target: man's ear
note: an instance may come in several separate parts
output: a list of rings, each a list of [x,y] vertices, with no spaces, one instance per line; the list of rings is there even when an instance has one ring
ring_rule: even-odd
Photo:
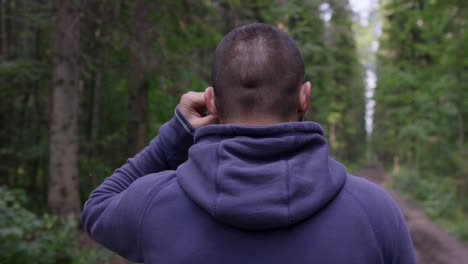
[[[216,117],[218,117],[218,113],[216,107],[214,90],[213,87],[209,87],[205,89],[204,95],[206,107],[210,114]]]
[[[305,82],[305,83],[301,85],[299,93],[299,98],[298,113],[300,116],[305,115],[309,107],[310,103],[311,90],[311,86],[310,82]]]

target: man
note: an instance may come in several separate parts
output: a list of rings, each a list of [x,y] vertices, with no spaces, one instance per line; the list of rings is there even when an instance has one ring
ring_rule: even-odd
[[[298,48],[288,34],[272,26],[263,24],[249,24],[235,29],[226,36],[216,49],[212,74],[213,88],[207,88],[204,93],[188,93],[183,96],[172,120],[162,126],[159,135],[142,151],[117,170],[92,193],[84,208],[82,220],[86,229],[95,240],[129,260],[150,263],[371,263],[415,263],[412,245],[403,217],[391,197],[381,188],[365,180],[347,174],[343,166],[328,156],[328,147],[319,125],[312,122],[299,122],[309,107],[311,84],[304,81],[304,64]],[[206,116],[202,115],[207,109],[211,114]]]

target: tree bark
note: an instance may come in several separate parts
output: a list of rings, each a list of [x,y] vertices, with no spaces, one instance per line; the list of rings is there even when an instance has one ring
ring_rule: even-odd
[[[148,79],[149,63],[149,37],[150,29],[147,3],[143,0],[133,0],[132,13],[131,38],[130,47],[131,56],[130,67],[130,88],[129,109],[128,132],[128,151],[130,156],[134,155],[146,146],[147,142],[148,118],[148,93],[149,83]]]
[[[80,203],[78,169],[78,124],[80,85],[80,11],[78,7],[79,1],[71,1],[55,0],[55,27],[52,39],[53,44],[52,53],[53,74],[51,100],[50,143],[49,176],[48,204],[50,212],[53,214],[79,217],[81,207]]]

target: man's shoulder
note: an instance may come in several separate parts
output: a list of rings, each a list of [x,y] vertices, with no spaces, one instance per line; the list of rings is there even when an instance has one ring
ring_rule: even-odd
[[[350,175],[349,176],[342,190],[352,199],[357,203],[358,203],[365,213],[378,236],[382,235],[384,236],[391,235],[392,228],[397,228],[400,224],[398,219],[401,213],[398,206],[389,193],[382,187],[363,178]]]
[[[173,169],[161,172],[149,174],[141,177],[134,181],[129,187],[129,191],[140,196],[145,197],[145,200],[151,199],[151,198],[162,190],[176,183],[176,173]]]
[[[357,199],[361,200],[363,199],[367,200],[371,198],[377,199],[377,203],[378,202],[386,201],[389,197],[391,199],[387,191],[382,187],[364,178],[348,174],[346,182],[344,186],[344,191],[345,191],[353,196]]]
[[[395,259],[405,260],[405,263],[415,263],[411,242],[402,212],[400,211],[399,207],[390,194],[382,187],[362,178],[349,175],[343,190],[349,198],[360,204],[364,211],[372,227],[378,243],[383,250],[384,258],[395,262]]]
[[[348,175],[347,180],[342,190],[351,196],[351,197],[363,206],[366,211],[372,212],[377,211],[385,214],[386,212],[390,213],[395,209],[396,204],[390,194],[382,187],[364,178],[351,175]]]

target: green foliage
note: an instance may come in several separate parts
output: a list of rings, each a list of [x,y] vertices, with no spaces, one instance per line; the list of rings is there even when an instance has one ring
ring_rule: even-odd
[[[467,115],[462,102],[468,99],[467,89],[463,89],[467,75],[462,69],[467,62],[458,54],[466,51],[461,46],[468,33],[459,27],[466,22],[466,8],[462,5],[456,5],[442,1],[423,2],[394,0],[388,2],[384,10],[386,17],[378,63],[378,83],[376,95],[377,104],[375,118],[374,146],[381,157],[386,159],[397,154],[404,161],[414,163],[418,166],[428,167],[437,157],[429,154],[438,154],[431,149],[448,149],[444,153],[457,151],[456,141],[468,133],[465,126]],[[453,162],[447,162],[445,166],[452,166]]]
[[[467,201],[461,202],[456,196],[458,190],[453,178],[442,177],[434,174],[422,174],[414,170],[403,167],[399,173],[394,178],[394,187],[414,202],[428,214],[434,221],[442,226],[445,230],[468,242],[468,224],[466,221],[467,214],[465,209],[468,205]]]
[[[364,105],[364,93],[363,68],[359,62],[353,28],[352,15],[348,1],[323,1],[313,0],[307,1],[296,0],[287,2],[283,5],[273,6],[267,16],[267,22],[279,25],[295,39],[302,53],[306,69],[306,79],[312,83],[312,100],[309,112],[306,119],[318,122],[322,125],[330,147],[330,153],[334,158],[356,162],[360,159],[365,152]],[[324,21],[321,17],[321,12],[319,6],[324,3],[329,3],[329,7],[333,14],[330,21]],[[361,144],[353,144],[357,141],[364,142]]]
[[[172,117],[174,108],[182,94],[190,90],[201,91],[210,85],[212,54],[218,43],[226,33],[238,25],[254,22],[262,22],[278,25],[290,33],[297,42],[305,60],[307,80],[311,81],[313,88],[313,103],[306,119],[321,123],[332,146],[331,153],[338,159],[358,159],[363,152],[363,144],[352,144],[364,136],[362,69],[359,65],[353,35],[351,14],[347,1],[339,1],[330,7],[336,11],[330,22],[324,22],[319,7],[325,0],[296,0],[279,3],[264,0],[212,1],[206,0],[195,3],[175,1],[148,2],[151,29],[148,37],[150,45],[150,53],[141,55],[148,57],[149,76],[148,141],[155,136],[160,125]],[[2,128],[0,132],[0,158],[6,161],[0,165],[0,173],[7,176],[0,179],[0,183],[28,190],[34,197],[32,204],[35,210],[43,210],[47,202],[49,135],[49,114],[51,79],[51,35],[53,22],[51,18],[52,4],[47,1],[30,6],[20,1],[5,8],[8,49],[0,64],[0,82],[2,83],[0,113]],[[130,28],[132,16],[132,1],[117,1],[99,0],[79,4],[83,14],[81,21],[81,79],[79,151],[80,190],[83,201],[94,187],[125,161],[127,150],[127,134],[130,69]],[[13,23],[17,17],[21,18],[18,23]],[[14,25],[16,32],[9,31]]]
[[[468,238],[468,226],[461,221],[468,216],[467,200],[468,196],[468,172],[466,165],[468,147],[466,143],[468,114],[465,104],[468,100],[468,90],[466,86],[468,75],[464,69],[468,66],[467,45],[468,33],[466,29],[468,9],[461,1],[446,1],[388,0],[383,7],[384,27],[377,64],[378,81],[375,98],[377,102],[375,116],[375,123],[372,144],[377,155],[386,163],[411,168],[411,171],[403,171],[404,176],[397,176],[397,187],[421,205],[431,216],[450,230],[464,238]]]
[[[27,201],[27,195],[22,191],[9,189],[4,186],[0,186],[0,213],[2,216],[0,219],[0,263],[10,264],[21,263],[36,263],[40,264],[59,263],[98,263],[98,261],[103,261],[108,257],[108,253],[91,249],[81,250],[77,248],[80,237],[77,227],[76,221],[52,216],[46,214],[39,216],[24,208],[24,205]]]

